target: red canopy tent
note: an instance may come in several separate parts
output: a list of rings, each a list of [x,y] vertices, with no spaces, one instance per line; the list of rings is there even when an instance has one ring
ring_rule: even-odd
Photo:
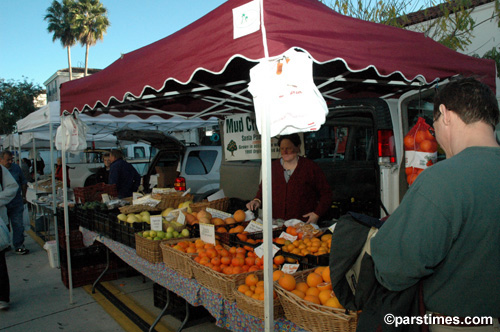
[[[167,116],[175,114],[187,117],[216,115],[227,112],[253,111],[251,96],[246,90],[249,79],[249,69],[265,56],[262,35],[259,31],[234,40],[232,9],[249,2],[248,0],[230,0],[195,22],[168,37],[124,55],[105,69],[91,76],[65,83],[61,87],[61,112],[85,111],[124,112],[137,111],[143,118],[153,114],[163,113]],[[290,48],[297,48],[309,53],[315,61],[314,72],[316,83],[326,98],[342,99],[349,97],[372,96],[383,96],[410,88],[413,81],[416,85],[436,82],[458,74],[474,75],[495,89],[495,65],[493,61],[474,58],[457,53],[435,42],[422,34],[343,16],[316,0],[263,0],[263,8],[269,57],[279,56]]]

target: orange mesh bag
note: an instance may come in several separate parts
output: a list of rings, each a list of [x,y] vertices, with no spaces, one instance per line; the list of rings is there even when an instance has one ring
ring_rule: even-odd
[[[422,171],[433,164],[437,161],[437,151],[438,145],[436,139],[431,133],[432,127],[426,123],[423,118],[419,117],[417,122],[404,138],[405,160],[405,170],[408,184],[411,185]]]

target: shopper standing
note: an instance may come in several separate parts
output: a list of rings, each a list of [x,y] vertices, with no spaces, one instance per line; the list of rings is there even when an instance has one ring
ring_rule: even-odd
[[[15,197],[18,191],[18,186],[15,180],[7,169],[0,165],[0,232],[5,232],[6,227],[1,227],[6,225],[8,217],[6,205]],[[7,240],[3,245],[0,245],[0,310],[6,310],[9,308],[10,296],[10,287],[7,266],[5,257],[5,253],[8,249],[9,245]],[[10,234],[4,234],[9,240],[10,238]]]
[[[10,151],[7,150],[0,152],[0,164],[9,170],[10,173],[17,183],[19,187],[16,196],[7,205],[7,212],[10,224],[12,228],[13,236],[13,246],[16,254],[23,255],[28,254],[29,250],[24,247],[24,225],[23,221],[24,203],[26,195],[27,186],[27,182],[20,167],[15,163],[13,163],[13,155]]]
[[[118,196],[118,198],[124,198],[132,196],[133,192],[137,191],[141,181],[141,177],[134,167],[123,159],[123,153],[119,150],[112,150],[110,153],[110,159],[109,159],[111,163],[109,173],[109,184],[116,184]]]
[[[378,281],[387,288],[394,291],[404,290],[422,281],[423,299],[427,312],[440,319],[448,324],[433,323],[429,326],[431,332],[458,331],[481,331],[488,332],[499,331],[500,299],[500,147],[495,137],[495,127],[499,121],[498,101],[489,87],[470,77],[450,82],[437,93],[434,104],[434,127],[437,140],[448,158],[423,171],[409,189],[400,205],[371,240],[371,251]],[[469,321],[468,317],[490,317],[490,321]]]

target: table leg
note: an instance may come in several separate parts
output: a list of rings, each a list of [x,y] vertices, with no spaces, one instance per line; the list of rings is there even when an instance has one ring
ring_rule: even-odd
[[[190,306],[187,300],[185,300],[186,310],[186,314],[184,319],[181,325],[178,329],[177,332],[180,332],[189,319],[189,314]]]
[[[106,266],[102,273],[99,276],[92,286],[92,294],[95,294],[95,288],[97,284],[98,284],[100,280],[106,273],[109,269],[110,264],[109,253],[109,248],[105,246],[106,252]]]
[[[170,303],[170,292],[167,288],[166,290],[167,300],[165,305],[164,307],[153,323],[150,327],[149,331],[151,332],[154,331],[155,326],[156,326],[161,319],[165,314],[166,310],[167,310]]]

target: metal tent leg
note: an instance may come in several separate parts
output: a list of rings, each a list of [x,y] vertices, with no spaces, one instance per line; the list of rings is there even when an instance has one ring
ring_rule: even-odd
[[[160,313],[150,327],[149,331],[151,332],[154,331],[155,326],[156,326],[161,319],[165,314],[166,310],[167,310],[170,303],[170,291],[167,289],[166,288],[167,299],[166,303],[164,307]]]
[[[190,306],[187,300],[185,300],[186,312],[185,318],[184,319],[181,325],[178,329],[177,332],[180,332],[189,319],[189,308]]]
[[[102,273],[99,276],[92,286],[92,294],[95,294],[95,289],[100,280],[106,273],[109,269],[110,263],[109,254],[109,250],[107,246],[105,246],[106,252],[106,266]]]

